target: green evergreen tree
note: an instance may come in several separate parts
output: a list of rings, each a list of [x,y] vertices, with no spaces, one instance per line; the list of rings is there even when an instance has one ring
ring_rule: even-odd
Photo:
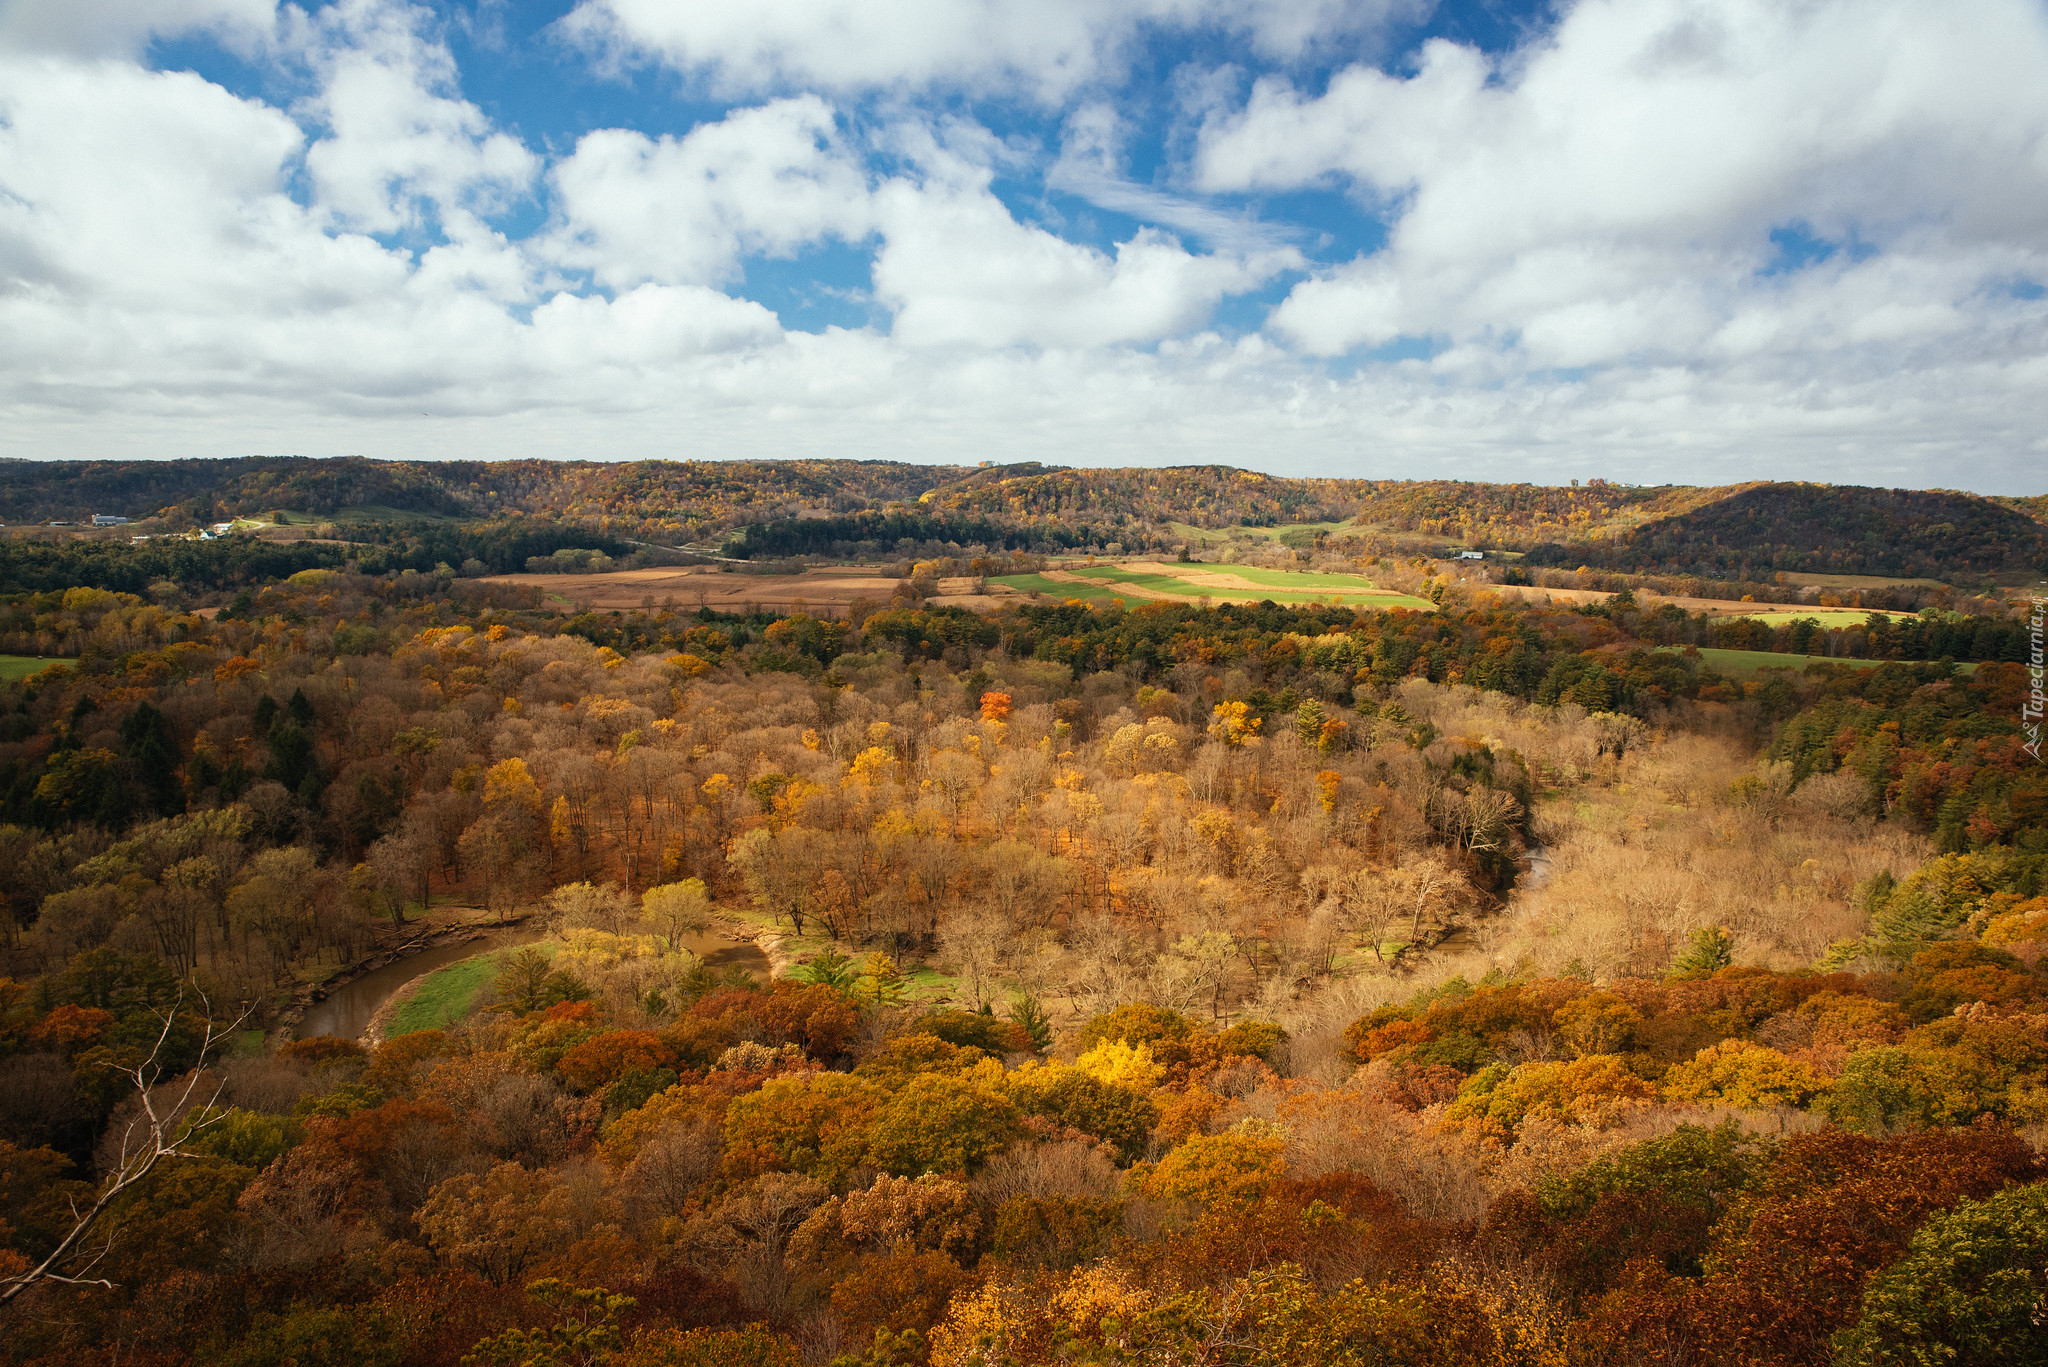
[[[1732,964],[1733,936],[1723,927],[1714,926],[1697,929],[1691,933],[1686,946],[1675,959],[1667,978],[1674,980],[1687,980],[1707,978]]]

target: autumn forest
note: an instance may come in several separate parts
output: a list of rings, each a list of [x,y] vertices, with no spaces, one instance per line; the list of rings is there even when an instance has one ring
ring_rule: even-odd
[[[1057,500],[1054,472],[952,473],[937,499],[876,468],[832,506],[794,465],[761,498],[811,498],[807,516],[726,523],[773,555],[832,554],[832,541],[924,539],[856,610],[580,609],[517,583],[520,566],[569,546],[631,556],[647,522],[475,521],[278,542],[7,542],[0,647],[33,661],[0,695],[0,1353],[13,1363],[153,1367],[865,1367],[1987,1364],[2048,1361],[2048,783],[2029,739],[2028,620],[1993,588],[2023,511],[1812,493],[1765,508],[1754,491],[1624,524],[1651,495],[1606,487],[1487,505],[1523,529],[1529,571],[1720,574],[1768,595],[1802,567],[1900,575],[1901,607],[1836,625],[1725,618],[1619,591],[1544,598],[1379,542],[1271,544],[1272,564],[1369,574],[1429,609],[1123,600],[933,602],[940,578],[1061,545],[942,544],[964,518],[1022,527],[1021,499]],[[1278,524],[1349,519],[1376,536],[1476,534],[1434,488],[1262,492]],[[1981,532],[1943,561],[1939,534],[1880,546],[1872,511]],[[455,516],[475,501],[389,470],[376,477]],[[167,469],[161,502],[216,498]],[[1597,513],[1608,539],[1547,552]],[[1163,536],[1160,509],[1133,505],[1123,524]]]

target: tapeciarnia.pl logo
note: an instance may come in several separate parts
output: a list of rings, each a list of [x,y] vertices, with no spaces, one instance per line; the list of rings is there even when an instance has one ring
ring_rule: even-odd
[[[2022,705],[2022,722],[2028,743],[2022,748],[2039,762],[2044,702],[2048,702],[2048,696],[2044,696],[2044,674],[2048,674],[2048,667],[2044,667],[2044,619],[2044,609],[2048,609],[2048,599],[2038,593],[2031,598],[2029,671],[2030,693]]]

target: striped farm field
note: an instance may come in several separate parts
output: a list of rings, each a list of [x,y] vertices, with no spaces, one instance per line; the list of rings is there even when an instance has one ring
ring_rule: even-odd
[[[1097,602],[1113,597],[1167,601],[1209,600],[1213,602],[1250,603],[1266,601],[1287,605],[1336,604],[1351,607],[1432,611],[1435,605],[1424,599],[1379,588],[1369,579],[1352,575],[1287,571],[1229,565],[1136,562],[1125,564],[1064,565],[1041,574],[1006,576],[989,581],[1023,591]]]
[[[1007,587],[1024,594],[1042,594],[1058,599],[1078,599],[1085,602],[1106,604],[1122,596],[1096,584],[1053,580],[1035,572],[989,578],[988,583]]]

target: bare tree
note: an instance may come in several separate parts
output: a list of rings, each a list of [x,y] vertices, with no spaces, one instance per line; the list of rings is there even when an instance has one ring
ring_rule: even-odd
[[[966,989],[976,1010],[989,1000],[996,985],[1005,950],[1013,939],[1005,917],[993,908],[977,905],[962,909],[949,916],[939,932],[941,955]]]
[[[1382,870],[1360,868],[1348,876],[1343,885],[1343,900],[1347,930],[1370,945],[1376,961],[1384,963],[1384,946],[1391,928],[1406,906],[1406,890],[1398,876]]]
[[[207,1013],[198,1058],[167,1106],[154,1090],[163,1072],[162,1061],[185,994],[161,1014],[163,1025],[146,1058],[121,1072],[136,1088],[141,1112],[125,1125],[113,1168],[101,1182],[89,1205],[71,1204],[71,1226],[41,1263],[0,1282],[0,1304],[5,1304],[33,1286],[44,1283],[114,1287],[113,1281],[86,1276],[112,1249],[112,1235],[88,1250],[95,1228],[119,1197],[145,1180],[164,1159],[198,1156],[184,1147],[194,1135],[218,1123],[222,1116],[212,1111],[225,1080],[211,1079],[211,1091],[195,1115],[194,1102],[209,1076],[200,1064],[241,1025],[247,1013],[222,1026],[215,1024],[203,993],[199,998]],[[85,1260],[68,1273],[58,1269],[80,1258]]]
[[[403,926],[405,902],[416,899],[423,914],[431,907],[431,876],[441,856],[439,835],[431,819],[417,806],[406,814],[397,830],[377,840],[367,851],[366,863],[378,886],[384,891],[396,925]]]
[[[1434,913],[1452,881],[1451,871],[1436,857],[1428,856],[1402,870],[1408,879],[1413,898],[1413,920],[1410,933],[1411,942],[1420,941],[1424,919]]]

